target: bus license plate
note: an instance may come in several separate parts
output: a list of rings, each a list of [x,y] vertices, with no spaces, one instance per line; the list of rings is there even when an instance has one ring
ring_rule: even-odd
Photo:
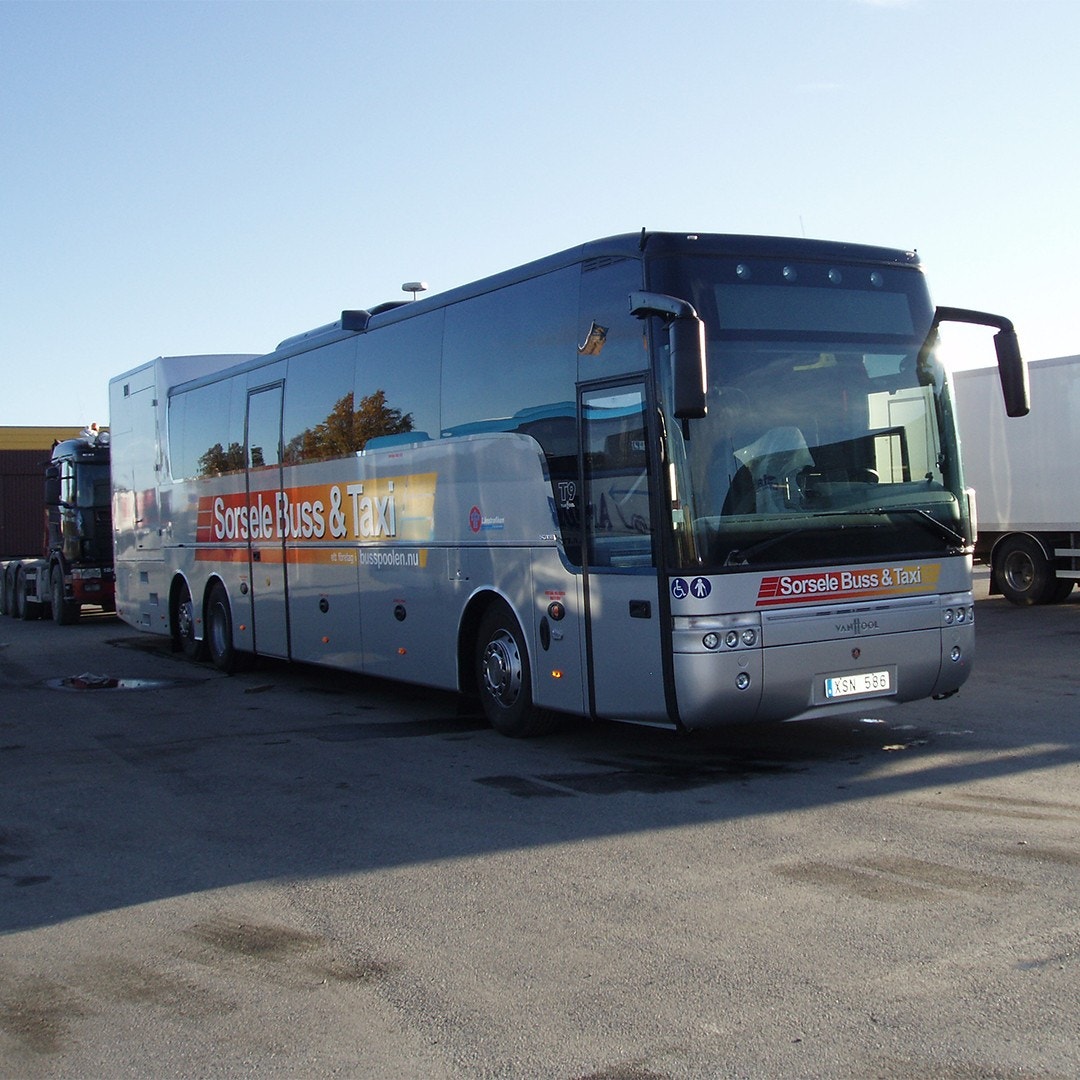
[[[825,695],[830,699],[863,695],[872,695],[886,693],[891,690],[890,675],[888,671],[876,671],[842,676],[830,677],[825,679]]]

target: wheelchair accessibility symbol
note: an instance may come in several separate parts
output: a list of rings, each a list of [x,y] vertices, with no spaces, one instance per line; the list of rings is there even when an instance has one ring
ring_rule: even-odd
[[[678,601],[692,596],[697,599],[705,599],[711,594],[711,583],[707,578],[697,577],[688,582],[682,578],[674,578],[671,583],[671,595]]]

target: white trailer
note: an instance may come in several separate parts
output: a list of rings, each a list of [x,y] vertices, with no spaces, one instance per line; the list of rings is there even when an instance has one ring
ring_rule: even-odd
[[[1006,420],[1001,410],[997,368],[955,372],[954,381],[966,482],[975,489],[978,524],[976,559],[991,566],[991,590],[1018,605],[1055,603],[1067,598],[1080,574],[1080,356],[1068,356],[1029,363],[1031,411],[1027,417]]]
[[[118,615],[143,628],[160,629],[128,618],[129,598],[138,587],[137,582],[146,576],[146,566],[164,561],[163,538],[174,508],[162,505],[169,492],[162,490],[162,478],[168,475],[167,412],[169,390],[172,385],[224,369],[250,358],[255,354],[225,354],[159,357],[110,380],[110,434],[114,432],[112,464],[112,512],[113,552],[118,584],[116,591]]]

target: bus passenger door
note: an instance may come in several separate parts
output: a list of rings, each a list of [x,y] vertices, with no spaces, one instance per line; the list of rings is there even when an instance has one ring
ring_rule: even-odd
[[[259,654],[289,657],[289,637],[284,530],[280,528],[278,517],[278,493],[283,489],[281,433],[283,388],[281,383],[248,392],[246,438],[247,491],[249,515],[250,615],[255,649]]]
[[[667,715],[663,653],[663,613],[659,595],[653,488],[656,482],[655,437],[650,435],[650,419],[643,382],[583,389],[580,396],[585,540],[586,638],[591,712],[602,718],[663,721]]]

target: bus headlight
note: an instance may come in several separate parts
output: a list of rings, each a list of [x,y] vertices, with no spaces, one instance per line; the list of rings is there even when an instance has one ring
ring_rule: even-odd
[[[942,625],[948,627],[974,623],[975,617],[975,608],[970,594],[955,594],[943,598],[944,604],[941,610]]]

